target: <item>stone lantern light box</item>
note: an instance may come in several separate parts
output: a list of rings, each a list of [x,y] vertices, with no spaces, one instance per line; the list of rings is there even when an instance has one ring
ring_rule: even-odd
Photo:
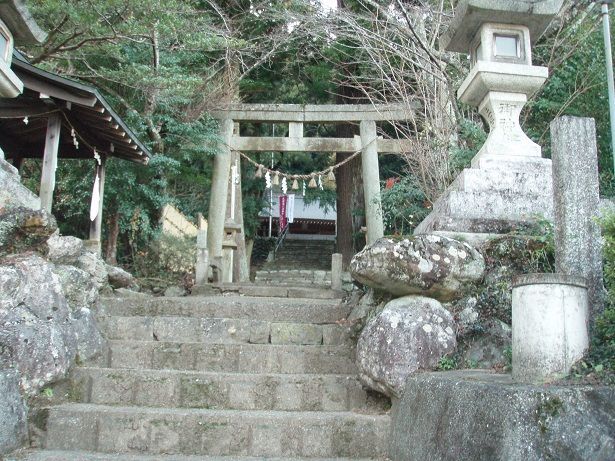
[[[531,45],[544,31],[553,17],[561,7],[563,0],[461,0],[457,6],[453,22],[441,41],[441,47],[447,50],[470,54],[472,66],[469,74],[460,87],[457,96],[460,101],[478,108],[490,127],[489,137],[473,161],[473,165],[480,159],[487,158],[513,160],[541,156],[541,148],[527,137],[519,125],[519,115],[527,101],[544,83],[548,75],[548,68],[532,65]]]

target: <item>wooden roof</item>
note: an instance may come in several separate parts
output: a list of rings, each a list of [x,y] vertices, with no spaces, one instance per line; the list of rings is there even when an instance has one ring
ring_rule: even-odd
[[[61,158],[93,158],[93,147],[101,154],[147,165],[151,154],[122,120],[96,88],[40,69],[29,64],[16,52],[12,62],[12,69],[25,85],[23,95],[10,99],[0,98],[0,145],[7,158],[39,158],[43,156],[47,126],[47,117],[52,113],[60,112],[62,125],[58,155]],[[76,135],[79,147],[75,146],[72,135],[73,129]],[[26,116],[28,123],[23,122]]]

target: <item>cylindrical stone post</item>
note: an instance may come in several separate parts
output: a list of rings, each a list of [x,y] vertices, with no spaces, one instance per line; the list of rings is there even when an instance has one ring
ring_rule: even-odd
[[[540,383],[549,382],[567,376],[575,362],[582,358],[589,345],[588,330],[588,308],[587,291],[584,278],[557,274],[528,274],[514,278],[512,295],[512,375],[515,381],[527,383]]]
[[[207,283],[207,280],[209,268],[209,255],[207,247],[207,223],[199,213],[199,227],[197,235],[197,257],[195,269],[195,285],[199,286]]]
[[[335,291],[342,291],[342,254],[338,253],[332,254],[331,275],[331,289]]]
[[[233,129],[233,120],[227,119],[220,121],[220,135],[222,139],[222,143],[218,153],[214,158],[214,162],[208,219],[208,224],[207,245],[210,259],[210,263],[216,265],[221,271],[222,257],[222,245],[225,231],[224,230],[228,190],[231,161],[231,153],[230,146]]]
[[[584,277],[587,281],[591,320],[592,324],[596,315],[604,309],[604,295],[601,233],[596,218],[599,214],[600,202],[595,123],[593,119],[566,116],[555,119],[551,124],[552,159],[555,227],[555,272]]]
[[[379,238],[384,237],[384,229],[382,213],[378,156],[376,122],[371,120],[360,122],[360,133],[362,149],[362,169],[365,205],[367,229],[366,241],[368,245],[372,243]]]

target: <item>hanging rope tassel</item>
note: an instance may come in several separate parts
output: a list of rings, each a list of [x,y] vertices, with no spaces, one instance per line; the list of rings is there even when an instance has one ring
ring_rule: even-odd
[[[280,185],[279,172],[276,172],[273,179],[272,184],[276,186]]]
[[[314,176],[311,176],[311,178],[308,185],[309,188],[316,188],[317,186],[317,184]]]
[[[257,178],[262,178],[263,176],[263,167],[262,165],[258,165],[258,167],[254,177]]]
[[[298,180],[295,178],[294,178],[291,189],[294,190],[298,190],[299,188]]]
[[[334,181],[336,180],[335,175],[333,169],[330,169],[327,175],[327,179],[330,181]]]

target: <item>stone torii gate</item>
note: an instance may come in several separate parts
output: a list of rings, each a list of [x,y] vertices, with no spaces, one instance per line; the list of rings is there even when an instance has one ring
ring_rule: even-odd
[[[377,136],[376,123],[409,120],[413,118],[416,106],[400,105],[305,105],[283,104],[234,104],[211,114],[220,120],[221,149],[215,157],[210,200],[207,245],[211,265],[223,270],[222,282],[242,282],[248,280],[249,274],[243,231],[243,218],[241,208],[241,188],[229,195],[229,184],[232,165],[238,165],[238,152],[278,151],[283,152],[357,152],[361,150],[363,181],[366,200],[367,242],[371,243],[384,235],[380,190],[378,153],[398,153],[408,151],[408,143],[402,140],[381,138]],[[360,123],[360,135],[352,138],[337,138],[303,137],[303,123]],[[239,132],[239,123],[244,122],[289,123],[289,137],[242,137]],[[223,258],[223,247],[236,249],[237,258],[229,263],[228,258]],[[239,168],[234,168],[236,182],[240,185]],[[225,237],[233,237],[235,244],[229,243]],[[230,210],[238,210],[230,220]]]

